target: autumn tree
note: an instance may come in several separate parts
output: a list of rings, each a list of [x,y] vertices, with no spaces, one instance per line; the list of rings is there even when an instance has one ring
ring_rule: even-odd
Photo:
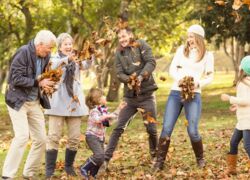
[[[165,0],[149,0],[145,1],[131,0],[113,0],[105,1],[91,0],[87,1],[71,0],[9,0],[1,3],[0,8],[0,36],[1,40],[0,49],[0,59],[1,73],[6,74],[10,60],[16,49],[29,40],[41,29],[49,29],[56,35],[62,32],[67,32],[74,36],[76,41],[76,46],[81,49],[85,41],[90,38],[93,31],[97,32],[101,37],[105,35],[107,28],[105,22],[103,21],[104,17],[110,17],[111,22],[115,22],[121,15],[127,18],[131,27],[135,30],[135,34],[140,38],[146,39],[152,47],[157,56],[167,54],[173,47],[177,46],[181,35],[184,31],[185,27],[184,17],[192,11],[191,0],[171,0],[166,2]],[[94,71],[98,81],[97,85],[100,87],[109,87],[108,96],[108,100],[113,101],[118,98],[119,81],[117,80],[113,65],[114,59],[114,53],[117,45],[115,37],[110,44],[102,49],[104,56],[95,61]],[[4,75],[0,75],[0,86],[3,83]]]
[[[235,74],[234,85],[237,80],[240,62],[243,56],[250,53],[250,45],[249,47],[250,39],[250,0],[226,0],[228,1],[220,0],[203,0],[203,2],[198,1],[199,7],[197,7],[198,11],[191,15],[194,18],[202,19],[201,20],[205,28],[206,34],[206,38],[209,41],[214,41],[217,46],[218,47],[222,45],[226,54],[231,60],[234,66]]]

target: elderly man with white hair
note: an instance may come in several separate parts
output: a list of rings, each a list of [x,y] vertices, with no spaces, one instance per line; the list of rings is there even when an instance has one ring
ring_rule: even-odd
[[[37,34],[34,40],[32,40],[27,44],[18,49],[13,58],[10,67],[10,71],[8,79],[8,87],[6,93],[5,99],[14,131],[14,137],[11,144],[3,166],[2,179],[7,179],[9,180],[14,178],[18,170],[20,164],[27,144],[30,137],[32,141],[31,148],[26,161],[23,172],[23,179],[35,179],[33,177],[36,171],[40,167],[42,158],[45,150],[46,140],[46,134],[44,114],[40,105],[47,109],[50,108],[50,104],[46,95],[41,94],[39,88],[51,86],[55,83],[48,79],[43,79],[42,81],[38,81],[38,76],[44,72],[49,60],[52,49],[56,43],[56,38],[54,34],[47,30],[40,30]]]

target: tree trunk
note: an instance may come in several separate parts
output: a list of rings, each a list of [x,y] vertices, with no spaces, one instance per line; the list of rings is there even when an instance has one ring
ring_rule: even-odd
[[[245,44],[241,44],[239,41],[235,40],[236,39],[232,37],[230,40],[230,54],[228,51],[227,46],[227,42],[228,41],[224,40],[224,50],[226,54],[231,60],[233,64],[234,71],[235,73],[233,83],[234,87],[236,84],[238,79],[239,69],[240,64],[241,60],[244,56]]]
[[[107,97],[107,101],[111,102],[116,101],[118,100],[119,96],[120,81],[117,79],[117,75],[115,69],[116,68],[112,68],[110,71],[110,84]]]
[[[7,71],[5,70],[0,70],[0,93],[1,93],[3,89],[3,85],[7,77]]]

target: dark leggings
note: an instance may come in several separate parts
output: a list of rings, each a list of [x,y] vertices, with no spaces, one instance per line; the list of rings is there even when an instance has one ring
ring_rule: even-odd
[[[230,142],[230,152],[228,153],[233,154],[238,154],[238,146],[239,144],[243,137],[244,147],[247,153],[249,158],[250,158],[250,130],[239,130],[235,128],[233,135]]]

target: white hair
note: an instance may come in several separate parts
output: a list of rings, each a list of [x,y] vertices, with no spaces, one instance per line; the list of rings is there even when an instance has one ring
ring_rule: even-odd
[[[41,43],[44,44],[48,45],[52,43],[52,44],[56,44],[56,37],[51,31],[47,30],[40,30],[36,35],[35,39],[34,40],[34,44],[37,45]]]
[[[63,41],[68,38],[73,42],[73,39],[71,35],[67,33],[63,33],[59,34],[59,36],[57,38],[57,48],[59,49],[61,46]]]

